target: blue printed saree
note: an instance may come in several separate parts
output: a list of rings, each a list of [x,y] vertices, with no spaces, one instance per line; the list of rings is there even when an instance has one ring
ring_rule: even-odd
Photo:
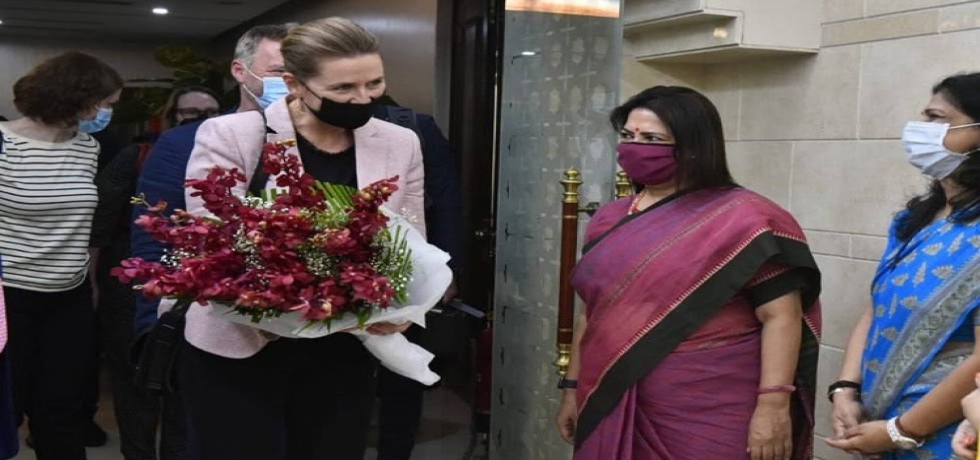
[[[906,242],[899,241],[896,235],[896,225],[908,216],[903,212],[897,216],[890,232],[888,244],[872,283],[873,319],[868,334],[863,357],[863,400],[870,420],[888,419],[902,414],[932,389],[972,353],[972,347],[946,347],[951,342],[973,342],[973,315],[980,301],[980,226],[977,221],[961,224],[939,219],[922,229]],[[922,448],[912,451],[893,451],[880,456],[881,460],[948,459],[952,454],[950,444],[956,425],[952,424],[931,435]]]

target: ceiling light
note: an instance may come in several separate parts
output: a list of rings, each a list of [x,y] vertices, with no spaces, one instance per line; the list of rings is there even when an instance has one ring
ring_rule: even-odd
[[[3,23],[2,19],[1,21],[0,19],[0,25],[4,24]]]
[[[170,12],[167,8],[161,7],[156,7],[152,9],[153,14],[160,15],[166,15]]]

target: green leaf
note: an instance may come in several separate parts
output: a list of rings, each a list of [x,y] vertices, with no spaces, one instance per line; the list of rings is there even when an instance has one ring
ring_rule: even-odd
[[[331,208],[336,209],[347,209],[353,207],[353,197],[358,191],[356,188],[344,185],[340,185],[327,182],[317,181],[314,187],[319,190]]]

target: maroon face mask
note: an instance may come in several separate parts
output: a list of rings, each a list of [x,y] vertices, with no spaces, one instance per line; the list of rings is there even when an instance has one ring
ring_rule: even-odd
[[[677,170],[677,161],[675,157],[675,145],[669,144],[620,143],[617,147],[618,157],[618,163],[626,173],[634,182],[644,185],[659,185],[670,181],[675,178]]]

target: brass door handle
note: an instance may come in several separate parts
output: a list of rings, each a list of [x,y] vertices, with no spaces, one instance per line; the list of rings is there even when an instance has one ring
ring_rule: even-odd
[[[601,206],[599,202],[588,202],[585,207],[577,209],[579,213],[585,213],[591,217],[596,213],[600,206]]]

